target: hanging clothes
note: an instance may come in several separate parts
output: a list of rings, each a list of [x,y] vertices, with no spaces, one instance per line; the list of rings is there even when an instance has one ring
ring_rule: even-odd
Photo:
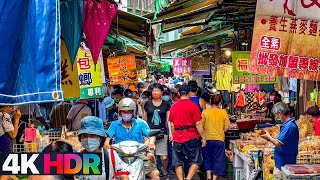
[[[247,111],[252,111],[253,107],[252,109],[252,106],[254,102],[254,93],[246,93],[246,105]]]
[[[238,95],[237,94],[236,102],[234,106],[236,108],[244,108],[246,106],[245,99],[245,95],[243,91],[240,91]]]
[[[297,79],[293,78],[290,78],[289,81],[289,90],[292,91],[297,92]]]
[[[230,92],[231,90],[231,79],[232,81],[231,71],[230,71],[225,68],[221,68],[221,69],[217,71],[216,76],[216,86],[217,90],[226,90]]]
[[[239,92],[241,89],[241,84],[232,84],[231,88],[231,92]]]
[[[288,90],[286,91],[279,91],[279,93],[282,97],[282,101],[287,104],[290,103],[289,91]]]
[[[252,92],[253,93],[260,90],[260,86],[257,84],[246,84],[246,92]]]
[[[261,91],[257,92],[254,92],[254,102],[257,102],[261,105],[265,103],[266,101],[266,96],[265,92],[259,92]]]
[[[278,91],[282,90],[283,91],[288,91],[289,89],[289,79],[285,77],[279,77],[279,81],[278,82],[279,86],[279,90]]]
[[[318,105],[318,97],[319,93],[317,89],[314,89],[310,94],[310,101],[315,101],[316,105]]]
[[[274,90],[275,90],[274,84],[260,84],[260,90],[262,91],[263,90],[268,93],[269,92],[273,91]]]

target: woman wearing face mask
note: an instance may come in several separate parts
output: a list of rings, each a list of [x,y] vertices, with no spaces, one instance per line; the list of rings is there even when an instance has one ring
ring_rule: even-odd
[[[276,103],[281,102],[282,102],[282,97],[277,91],[273,91],[270,93],[269,104],[267,105],[268,111],[269,109],[269,113],[268,118],[269,116],[272,120],[272,123],[275,124],[276,122],[276,118],[272,112],[273,107]]]
[[[81,128],[78,134],[79,139],[83,148],[85,148],[83,152],[89,152],[102,153],[102,175],[94,175],[80,176],[80,179],[85,180],[104,180],[109,179],[109,180],[113,179],[128,180],[128,176],[129,172],[125,171],[121,165],[121,161],[117,153],[113,150],[108,150],[103,147],[107,136],[104,130],[103,123],[101,119],[94,116],[87,116],[81,120]],[[109,161],[109,167],[106,167],[106,161]],[[114,161],[112,158],[112,153],[114,156]],[[113,160],[116,164],[112,164]],[[115,169],[112,168],[115,167]]]
[[[169,178],[168,169],[168,132],[170,136],[169,138],[170,142],[172,139],[170,131],[171,130],[167,128],[167,121],[169,116],[170,106],[169,102],[166,101],[162,99],[162,94],[164,90],[164,88],[161,84],[157,83],[155,83],[152,87],[152,100],[151,100],[147,102],[146,103],[144,107],[144,115],[143,120],[147,120],[148,124],[151,129],[161,129],[162,133],[156,137],[156,144],[155,142],[156,150],[156,155],[161,157],[160,158],[162,163],[163,169],[162,167],[162,172],[164,176],[164,180]]]

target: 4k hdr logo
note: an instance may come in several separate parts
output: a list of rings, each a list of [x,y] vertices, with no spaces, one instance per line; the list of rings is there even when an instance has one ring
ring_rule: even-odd
[[[97,153],[70,153],[66,154],[56,153],[21,153],[17,154],[1,153],[0,160],[0,164],[2,164],[0,171],[0,174],[5,175],[32,175],[36,174],[41,175],[55,175],[66,174],[89,175],[101,175],[102,171],[102,161],[101,154]]]

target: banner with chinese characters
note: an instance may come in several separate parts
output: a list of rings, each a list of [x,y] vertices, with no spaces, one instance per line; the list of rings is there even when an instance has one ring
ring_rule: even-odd
[[[210,60],[208,58],[200,57],[193,57],[191,58],[192,74],[195,75],[210,75]]]
[[[187,74],[191,74],[191,58],[173,58],[173,74],[178,75]]]
[[[278,78],[274,76],[265,75],[257,74],[252,74],[248,72],[250,61],[250,51],[236,51],[232,53],[232,57],[233,75],[233,84],[274,84],[278,82]]]
[[[320,72],[319,63],[320,53],[319,49],[320,45],[320,30],[319,26],[320,16],[320,4],[319,0],[299,0],[294,1],[286,0],[258,0],[257,3],[251,54],[249,72],[252,73],[266,74],[274,76],[281,76],[293,78],[313,80],[320,80]]]
[[[82,42],[79,49],[76,60],[78,69],[78,77],[80,88],[80,98],[82,99],[97,98],[103,97],[103,89],[101,75],[101,65],[100,60],[95,64],[91,55],[90,50],[86,47],[86,43]],[[101,54],[100,52],[100,56],[102,56]]]
[[[108,68],[110,83],[111,85],[124,84],[134,83],[138,82],[137,76],[136,61],[136,60],[134,55],[127,55],[123,56],[119,56],[114,58],[108,58],[107,63],[108,61]]]
[[[78,74],[77,63],[71,64],[70,57],[68,54],[68,53],[65,42],[62,39],[61,41],[61,83],[63,92],[63,96],[65,100],[69,100],[76,99],[80,97],[80,89],[78,81]]]

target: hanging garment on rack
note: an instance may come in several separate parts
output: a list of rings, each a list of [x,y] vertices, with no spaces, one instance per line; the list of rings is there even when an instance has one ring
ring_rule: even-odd
[[[268,93],[269,92],[273,91],[274,90],[275,90],[274,84],[260,84],[260,90],[262,91],[263,90]]]
[[[224,105],[229,105],[227,104],[231,103],[231,94],[227,91],[221,91],[223,102]]]
[[[313,92],[310,93],[310,101],[315,101],[317,106],[318,104],[318,97],[319,93],[317,89],[314,89]]]
[[[243,91],[240,91],[238,95],[237,94],[236,102],[234,106],[236,108],[244,108],[246,106],[245,99],[245,93],[244,95]]]
[[[252,92],[252,93],[260,90],[260,86],[257,84],[246,84],[246,92]]]
[[[254,102],[257,102],[261,105],[265,103],[266,101],[266,96],[265,92],[259,92],[261,91],[257,92],[254,92]]]
[[[282,101],[287,104],[290,103],[289,91],[280,91],[279,93],[282,97]]]
[[[252,106],[254,102],[254,93],[246,93],[246,101],[247,107],[246,105],[247,111],[252,111]]]
[[[232,92],[239,92],[241,89],[241,84],[232,84],[231,91]]]
[[[289,93],[289,97],[291,102],[294,101],[298,100],[297,99],[297,93],[295,91],[291,91],[290,89]]]
[[[226,90],[230,92],[231,90],[231,79],[232,81],[231,71],[230,71],[225,68],[221,68],[221,69],[217,71],[216,80],[216,86],[217,90]]]
[[[288,78],[284,77],[279,77],[279,82],[280,90],[285,91],[289,90],[289,82]]]
[[[296,92],[297,92],[297,79],[293,78],[290,78],[289,81],[289,90]]]

